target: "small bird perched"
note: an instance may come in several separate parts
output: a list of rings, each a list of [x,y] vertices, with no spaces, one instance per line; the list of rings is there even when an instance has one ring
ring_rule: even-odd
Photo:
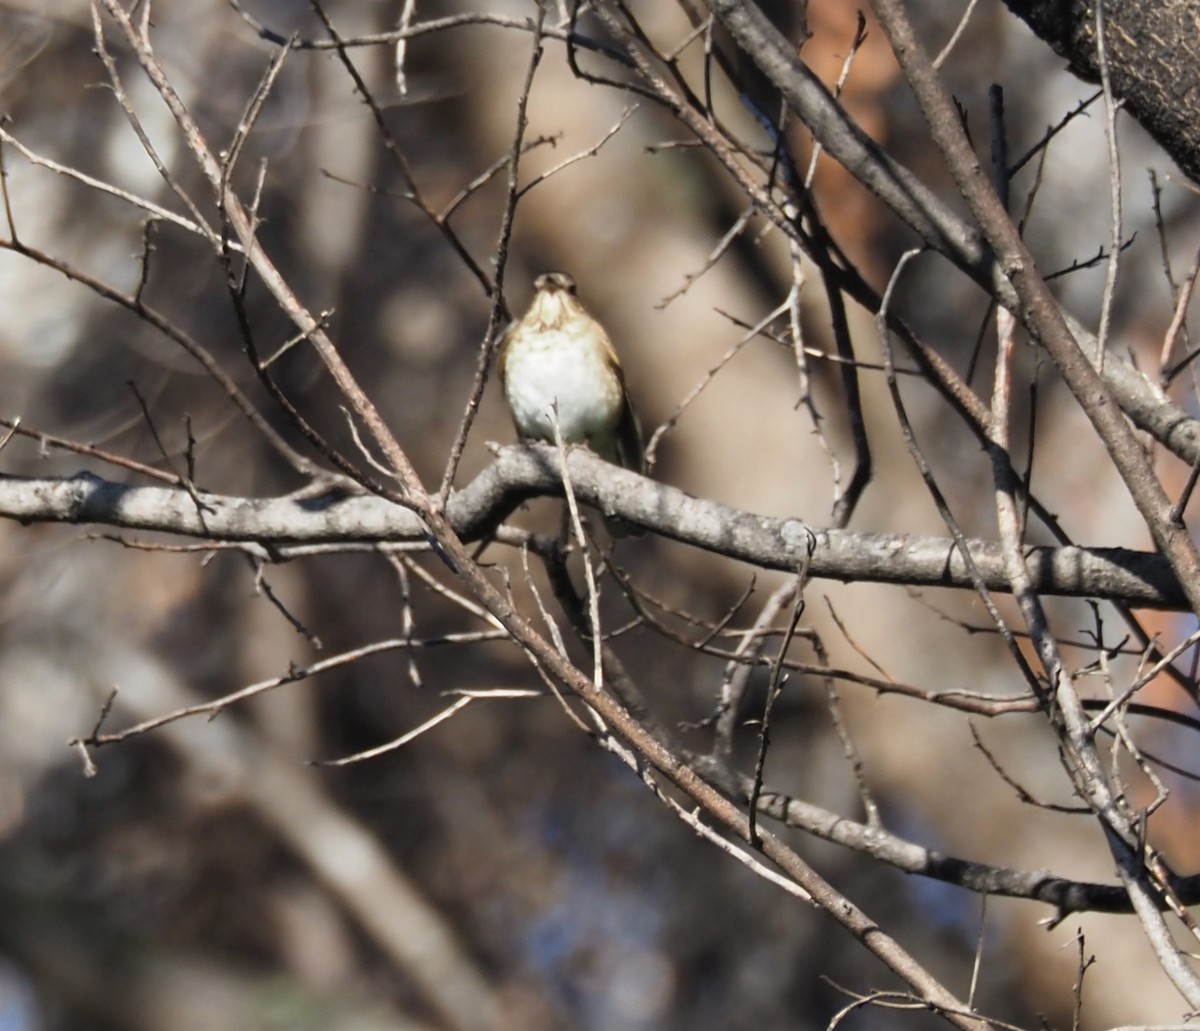
[[[554,405],[563,441],[584,445],[608,461],[637,472],[644,472],[644,456],[640,430],[625,387],[623,372],[607,332],[577,301],[575,280],[563,272],[549,272],[535,279],[535,295],[526,314],[509,327],[501,344],[498,367],[504,393],[520,437],[554,442]]]

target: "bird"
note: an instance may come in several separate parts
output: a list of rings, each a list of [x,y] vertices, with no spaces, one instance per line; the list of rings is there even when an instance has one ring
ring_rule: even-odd
[[[498,374],[518,435],[522,438],[555,442],[555,417],[564,443],[584,445],[607,461],[639,473],[646,472],[641,431],[627,391],[622,368],[607,331],[578,301],[576,281],[565,272],[547,272],[534,279],[535,294],[526,313],[506,330],[499,349]]]

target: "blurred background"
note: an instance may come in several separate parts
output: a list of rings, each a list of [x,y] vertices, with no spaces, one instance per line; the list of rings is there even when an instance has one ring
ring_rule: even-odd
[[[187,720],[96,752],[92,778],[66,740],[91,731],[115,688],[110,731],[405,632],[430,641],[483,626],[381,554],[327,552],[262,569],[235,550],[165,550],[154,537],[0,522],[0,1029],[237,1028],[820,1029],[860,994],[901,986],[844,932],[699,839],[546,698],[480,701],[396,753],[338,770],[306,766],[391,740],[444,709],[448,690],[540,687],[523,654],[500,640],[374,654],[270,692],[213,720]],[[539,271],[567,269],[616,342],[648,435],[744,335],[787,296],[792,272],[786,242],[756,223],[688,287],[749,202],[667,111],[624,90],[577,80],[560,41],[549,39],[532,88],[522,182],[582,154],[521,199],[505,281],[508,308],[522,312]],[[237,184],[248,194],[262,167],[261,240],[310,311],[329,311],[329,332],[427,482],[437,484],[468,399],[490,303],[459,255],[418,207],[336,54],[300,49],[288,57],[246,147]],[[277,496],[306,484],[190,356],[146,322],[44,264],[0,250],[0,416],[154,466],[182,469],[192,446],[197,484],[216,493]],[[1082,1027],[1177,1019],[1182,1008],[1132,918],[1084,915],[1047,929],[1044,905],[978,898],[794,833],[793,845],[963,998],[979,946],[981,1009],[1022,1026],[1070,1026],[1081,955],[1097,959],[1083,981]],[[920,844],[959,857],[1109,882],[1112,863],[1093,822],[1023,805],[976,748],[963,715],[842,684],[839,710],[888,828]],[[835,371],[813,359],[817,434],[791,348],[758,338],[729,361],[660,442],[654,478],[745,510],[827,523],[836,488],[831,450],[847,476],[851,457]],[[203,240],[43,165],[5,145],[6,182],[20,240],[143,301],[207,348],[290,445],[309,452],[251,374],[220,266]],[[531,47],[530,33],[499,21],[427,34],[408,43],[401,91],[394,44],[352,50],[427,206],[440,212],[511,148]],[[0,0],[0,114],[28,151],[183,212],[134,135],[96,55],[91,9],[77,0]],[[803,623],[820,634],[833,664],[927,688],[1018,695],[1024,687],[994,636],[964,631],[988,622],[970,594],[813,582]],[[1092,92],[1002,7],[983,0],[944,68],[982,151],[988,86],[1004,85],[1014,157]],[[151,8],[155,52],[215,150],[227,145],[275,49],[227,2],[199,0]],[[1156,146],[1122,120],[1127,250],[1114,309],[1115,347],[1152,361],[1172,315],[1146,169],[1158,170],[1167,247],[1179,275],[1191,258],[1198,208]],[[1080,543],[1147,547],[1145,532],[1076,407],[1052,377],[1024,354],[1038,441],[1034,489]],[[1045,271],[1087,259],[1109,244],[1108,175],[1102,118],[1078,118],[1052,142],[1026,235]],[[768,784],[858,821],[862,810],[822,681],[795,676],[776,706]],[[748,626],[779,578],[649,536],[620,543],[617,560],[640,588],[675,610],[716,621],[754,584],[735,625]],[[869,25],[841,98],[861,126],[946,197],[951,187],[879,33]],[[904,448],[881,376],[863,377],[876,472],[851,529],[945,534]],[[935,393],[913,378],[904,387],[916,430],[968,535],[995,537],[987,457]],[[716,705],[724,664],[640,626],[613,643],[663,721],[702,721]],[[986,298],[938,259],[914,264],[895,302],[912,325],[965,375],[987,316]],[[838,244],[880,290],[912,238],[827,158],[817,168],[815,196]],[[975,725],[1004,768],[1041,801],[1071,802],[1052,736],[1037,717],[1007,717]],[[167,112],[110,26],[105,32],[126,92],[163,164],[210,218],[214,208]],[[310,350],[296,346],[276,363],[277,378],[304,416],[345,450],[353,450],[335,388]],[[831,84],[852,44],[857,10],[841,0],[810,0],[804,59]],[[504,171],[467,196],[448,222],[476,262],[490,272],[504,204]],[[137,476],[36,440],[13,438],[0,456],[6,474]],[[1151,829],[1181,873],[1196,869],[1195,786],[1176,782]],[[515,438],[495,382],[489,384],[456,481],[463,485],[489,462],[488,442]],[[307,2],[245,0],[243,11],[285,37],[325,38]],[[1049,607],[1062,637],[1119,641],[1125,630],[1110,611],[1061,601]],[[345,38],[394,29],[404,5],[327,0],[326,10]],[[256,341],[269,354],[294,330],[253,281],[246,296]],[[1094,325],[1104,279],[1102,264],[1056,282],[1066,306]],[[486,9],[517,26],[534,12],[530,1],[429,2],[418,5],[421,20]],[[965,4],[910,3],[931,50],[949,40]],[[691,31],[683,10],[667,3],[631,5],[665,48]],[[825,294],[813,272],[802,296],[806,346],[830,350]],[[840,1027],[930,1027],[928,1012],[863,1009]],[[745,139],[767,140],[717,75],[716,106]],[[522,605],[536,611],[517,554],[494,544],[484,557],[509,571]],[[858,357],[879,361],[873,317],[850,311]],[[546,503],[517,514],[517,524],[554,528],[559,509]],[[1145,743],[1177,756],[1189,742],[1147,725]],[[1159,617],[1150,627],[1172,641],[1193,626]],[[630,612],[610,587],[605,615],[617,627]],[[755,678],[747,714],[760,712],[766,678]],[[584,67],[617,75],[616,65],[584,53]],[[701,751],[709,731],[684,732]],[[1113,660],[1116,682],[1135,662]]]

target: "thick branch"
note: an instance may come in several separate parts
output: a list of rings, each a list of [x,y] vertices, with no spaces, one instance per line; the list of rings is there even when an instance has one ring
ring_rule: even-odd
[[[1104,4],[1106,58],[1114,93],[1124,107],[1174,159],[1187,176],[1200,183],[1200,92],[1196,75],[1200,60],[1200,0],[1176,2],[1124,3],[1111,1]],[[1097,49],[1095,0],[1004,0],[1009,8],[1023,19],[1054,51],[1068,60],[1069,70],[1087,82],[1100,83],[1100,66]]]
[[[844,581],[974,588],[954,543],[944,538],[820,529],[795,518],[768,517],[709,501],[612,466],[583,449],[571,449],[568,468],[577,497],[587,505],[686,544],[763,568],[793,571],[812,543],[809,576]],[[38,479],[0,476],[0,517],[27,522],[91,523],[133,530],[157,531],[200,539],[252,543],[274,547],[299,544],[425,540],[426,532],[417,515],[386,500],[369,495],[327,496],[309,499],[233,497],[158,487],[131,487],[84,472],[67,479]],[[1159,555],[1118,548],[1041,547],[1028,549],[1026,560],[1032,580],[1041,594],[1113,600],[1144,607],[1186,608],[1186,602],[1166,563]],[[522,503],[538,496],[562,496],[562,483],[556,451],[547,445],[500,448],[496,461],[450,499],[446,515],[463,540],[482,539]],[[990,590],[1008,590],[999,546],[988,541],[969,541],[972,556]]]

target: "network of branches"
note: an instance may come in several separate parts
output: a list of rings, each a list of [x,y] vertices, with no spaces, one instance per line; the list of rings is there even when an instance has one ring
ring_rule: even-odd
[[[889,988],[837,987],[829,1027],[889,1008],[971,1029],[1011,1026],[1020,1013],[989,1011],[984,931],[961,950],[976,970],[962,985],[934,973],[868,885],[842,891],[826,875],[846,857],[957,890],[987,919],[987,900],[1016,899],[1015,920],[1051,927],[1100,912],[1148,945],[1180,1012],[1200,1010],[1194,921],[1200,878],[1176,868],[1170,840],[1198,771],[1179,742],[1197,731],[1200,558],[1186,523],[1200,452],[1187,313],[1200,259],[1177,275],[1173,231],[1155,178],[1150,231],[1135,238],[1124,222],[1119,97],[1106,61],[1104,5],[1087,22],[1100,84],[1012,154],[1005,90],[984,82],[956,99],[941,69],[971,43],[975,2],[945,39],[919,38],[902,0],[876,0],[842,32],[823,81],[799,5],[687,0],[655,10],[611,0],[424,17],[411,0],[383,32],[316,0],[294,28],[236,0],[220,10],[258,84],[233,102],[229,83],[197,87],[167,13],[151,4],[95,0],[85,12],[101,88],[89,99],[154,171],[120,180],[97,159],[11,118],[0,129],[6,258],[62,278],[160,371],[2,415],[0,513],[21,536],[40,524],[86,524],[69,548],[212,578],[249,578],[259,603],[291,636],[254,680],[222,675],[211,691],[133,693],[108,683],[70,745],[89,776],[124,749],[163,739],[205,767],[227,732],[253,734],[252,706],[337,677],[402,684],[427,709],[394,734],[324,736],[320,765],[368,770],[476,718],[540,719],[570,730],[567,752],[607,753],[648,790],[661,820],[679,820],[725,863],[747,869],[806,920],[814,907],[887,970]],[[648,475],[615,467],[581,445],[513,441],[497,411],[496,352],[540,265],[573,256],[540,241],[547,220],[599,226],[604,174],[646,179],[646,205],[620,249],[705,209],[708,252],[661,269],[658,308],[638,307],[615,261],[577,259],[581,296],[608,321],[644,419]],[[237,789],[344,904],[442,1027],[514,1027],[494,984],[448,943],[428,969],[401,926],[416,910],[377,841],[367,841],[379,879],[349,886],[310,835],[325,802],[297,803],[319,775],[280,760],[281,805],[256,785]],[[1062,141],[1085,122],[1106,141],[1111,202],[1101,237],[1065,241],[1070,266],[1051,274],[1027,240]],[[346,108],[327,117],[369,125],[370,181],[280,137],[305,77],[334,75]],[[304,266],[289,239],[331,231],[330,195],[391,215],[399,229],[374,235],[353,287],[329,288],[328,268]],[[920,114],[921,176],[906,167],[918,150],[875,143],[846,99],[859,73],[894,61]],[[48,182],[100,208],[117,238],[141,242],[132,262],[73,248],[27,201]],[[512,73],[485,108],[474,85],[437,81],[435,53],[480,39]],[[987,791],[939,785],[947,826],[933,842],[918,819],[891,820],[907,782],[953,780],[965,763]],[[1160,254],[1161,306],[1138,327],[1121,315],[1122,272],[1138,250]],[[433,114],[410,132],[403,112],[443,103],[490,123],[491,153],[457,151]],[[290,602],[283,576],[373,581],[361,608]],[[565,89],[616,105],[587,140],[538,106]],[[368,353],[386,280],[422,282],[396,304],[404,348]],[[441,381],[395,378],[378,370],[425,352],[455,369]],[[1070,283],[1102,280],[1095,316],[1068,313]],[[1062,1011],[1079,1020],[1088,961],[1081,938],[1074,989],[1062,988]],[[883,227],[872,241],[826,198],[837,193]],[[763,362],[770,388],[728,389],[750,358]],[[1023,820],[1019,851],[971,828]],[[742,433],[759,444],[726,466],[719,448]],[[669,324],[679,327],[652,359],[633,352]],[[103,409],[107,441],[73,427]],[[570,184],[596,167],[607,170],[574,195]],[[201,377],[204,400],[174,390]]]

